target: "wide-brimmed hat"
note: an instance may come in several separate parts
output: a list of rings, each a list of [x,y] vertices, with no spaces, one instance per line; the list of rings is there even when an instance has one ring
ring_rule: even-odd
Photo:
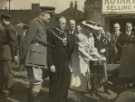
[[[87,27],[93,30],[97,31],[101,30],[101,27],[96,24],[95,22],[89,21],[82,21],[82,24]]]

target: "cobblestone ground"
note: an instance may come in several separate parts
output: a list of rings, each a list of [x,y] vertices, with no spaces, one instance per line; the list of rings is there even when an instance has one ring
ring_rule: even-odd
[[[10,96],[6,99],[2,96],[0,96],[0,102],[27,102],[28,96],[27,94],[28,90],[28,85],[27,74],[24,68],[24,71],[23,69],[19,70],[20,69],[16,69],[15,68],[14,73],[15,79],[14,77],[15,82],[13,90]],[[101,96],[98,97],[90,94],[86,94],[85,97],[86,100],[89,100],[86,102],[114,102],[114,100],[111,100],[109,99],[110,95],[108,97],[107,94],[102,93]],[[41,102],[48,102],[49,98],[48,99],[48,94],[49,90],[46,84],[44,84],[41,93],[40,97],[41,95]],[[75,96],[70,92],[69,93],[69,102],[75,102],[74,100]],[[113,95],[112,93],[111,95]]]

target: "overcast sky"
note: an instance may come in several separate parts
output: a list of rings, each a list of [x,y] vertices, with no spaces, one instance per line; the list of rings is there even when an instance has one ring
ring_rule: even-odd
[[[56,12],[58,13],[69,7],[70,2],[73,1],[78,1],[78,8],[81,10],[83,10],[84,5],[84,1],[86,0],[11,0],[11,8],[14,9],[30,9],[31,7],[31,3],[40,3],[41,6],[52,6],[56,7]],[[4,1],[5,0],[0,0],[0,1]],[[8,4],[4,4],[7,5],[8,7]]]

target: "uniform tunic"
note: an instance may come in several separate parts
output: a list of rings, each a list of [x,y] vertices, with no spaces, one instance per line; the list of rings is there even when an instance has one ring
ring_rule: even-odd
[[[14,25],[9,24],[11,25],[8,25],[0,24],[0,90],[4,88],[5,89],[6,89],[10,88],[13,82],[12,77],[12,72],[11,74],[12,70],[11,63],[14,59],[15,54],[16,56],[16,51],[17,39],[15,30],[13,26]]]
[[[31,89],[32,93],[39,93],[41,88],[41,85],[43,81],[43,70],[47,70],[48,66],[47,65],[47,27],[48,27],[46,22],[39,17],[36,18],[31,22],[30,27],[26,36],[25,35],[23,50],[24,48],[23,52],[24,50],[23,54],[25,59],[25,65],[27,68],[28,76],[30,84],[30,87],[34,88],[32,90]],[[34,91],[36,92],[33,92]]]
[[[47,36],[47,27],[46,23],[39,18],[34,19],[31,23],[30,28],[28,31],[26,36],[24,40],[24,54],[26,59],[25,64],[25,65],[29,66],[30,65],[38,65],[42,66],[47,67],[47,38],[46,40]]]

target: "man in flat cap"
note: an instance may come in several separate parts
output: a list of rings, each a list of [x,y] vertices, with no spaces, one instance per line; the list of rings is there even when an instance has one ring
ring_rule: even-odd
[[[9,90],[12,86],[12,82],[13,82],[12,78],[12,74],[11,71],[12,73],[11,65],[12,61],[15,61],[16,49],[17,41],[16,32],[13,26],[10,21],[10,16],[5,14],[2,14],[1,16],[0,31],[0,92],[1,92],[7,95],[8,94],[10,90]]]
[[[42,9],[39,15],[39,16],[32,20],[32,21],[24,42],[25,43],[24,46],[25,64],[26,68],[27,68],[28,76],[30,84],[29,91],[29,102],[38,102],[40,101],[38,97],[41,87],[41,85],[43,81],[43,70],[46,70],[47,68],[47,45],[48,47],[47,40],[47,30],[48,24],[50,21],[50,13],[47,12],[43,10]]]

